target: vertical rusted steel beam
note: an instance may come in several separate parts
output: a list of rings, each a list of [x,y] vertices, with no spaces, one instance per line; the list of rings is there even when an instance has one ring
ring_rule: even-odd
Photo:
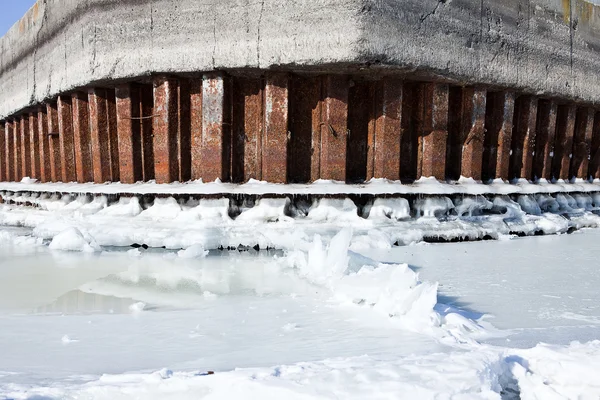
[[[14,161],[15,177],[15,181],[20,181],[24,176],[23,172],[22,153],[22,148],[20,128],[20,118],[17,117],[13,122],[13,131],[14,157]]]
[[[6,161],[7,157],[6,140],[6,123],[4,120],[0,125],[0,181],[9,181],[9,178],[7,176],[7,165]]]
[[[51,172],[50,149],[48,131],[48,123],[46,107],[38,107],[37,113],[38,131],[39,151],[40,177],[41,181],[45,183],[51,180]]]
[[[230,163],[231,159],[231,117],[230,84],[229,80],[222,75],[217,73],[203,75],[202,100],[202,138],[200,158],[203,160],[202,164],[201,175],[205,182],[217,180],[230,181],[231,171]]]
[[[178,82],[178,124],[177,147],[178,173],[179,172],[178,181],[185,182],[191,180],[191,117],[190,113],[191,105],[191,89],[189,80],[181,78]]]
[[[191,153],[191,179],[194,180],[202,179],[202,134],[202,79],[193,79],[190,83],[190,119]]]
[[[455,87],[450,89],[449,102],[449,122],[448,127],[449,133],[448,138],[449,142],[447,148],[446,173],[449,178],[456,180],[463,176],[477,180],[481,180],[482,163],[485,128],[485,118],[487,93],[484,89],[469,87]]]
[[[570,163],[572,155],[573,143],[573,137],[575,128],[576,110],[576,105],[559,105],[557,111],[556,134],[554,150],[553,165],[553,179],[569,180],[571,178],[570,173]]]
[[[445,180],[446,160],[446,140],[448,133],[448,104],[449,88],[448,84],[426,83],[421,86],[421,90],[419,102],[420,118],[419,124],[417,178],[424,177],[434,177],[439,180]]]
[[[348,129],[346,161],[346,183],[360,183],[373,177],[373,153],[369,148],[369,143],[373,143],[375,131],[374,116],[374,101],[375,83],[368,81],[353,81],[350,85],[348,97]]]
[[[61,159],[62,161],[61,176],[63,182],[71,182],[76,181],[77,177],[76,170],[73,133],[73,125],[71,97],[69,96],[59,96],[57,101],[58,113],[59,137]]]
[[[71,96],[72,107],[73,129],[73,136],[75,160],[75,168],[78,182],[82,183],[94,181],[91,142],[90,122],[88,97],[86,93],[80,92],[76,92]]]
[[[318,77],[307,77],[294,75],[291,80],[289,93],[290,101],[290,126],[291,136],[288,146],[288,183],[305,183],[317,180],[320,175],[321,123],[321,106],[322,80]]]
[[[515,103],[514,124],[514,130],[511,145],[510,167],[509,172],[509,179],[517,179],[519,178],[532,179],[533,158],[535,153],[535,145],[537,118],[537,113],[538,101],[536,97],[525,95],[516,99]]]
[[[31,152],[30,139],[29,126],[28,115],[25,114],[20,117],[19,126],[20,124],[21,146],[21,155],[22,173],[23,177],[31,177]]]
[[[155,179],[154,159],[153,116],[154,109],[153,86],[152,84],[144,84],[140,86],[140,114],[143,118],[141,121],[141,138],[142,160],[143,180],[147,181]]]
[[[400,180],[400,150],[401,134],[403,87],[403,83],[399,80],[386,78],[378,83],[375,90],[374,138],[373,143],[373,178],[383,178],[391,180]]]
[[[264,81],[260,78],[243,77],[233,79],[232,104],[232,182],[243,182],[252,179],[262,180],[262,149],[264,109],[263,91]]]
[[[116,97],[114,89],[106,89],[107,109],[107,123],[109,146],[110,161],[111,181],[116,182],[120,181],[119,156],[119,147],[117,127]]]
[[[588,170],[594,124],[594,119],[595,113],[593,109],[586,107],[582,107],[577,110],[576,115],[575,129],[573,141],[573,155],[571,159],[570,176],[587,180],[589,179]]]
[[[405,82],[403,89],[402,114],[401,127],[402,125],[401,136],[400,173],[400,178],[402,182],[412,182],[416,179],[417,173],[418,140],[419,132],[420,110],[419,106],[420,92],[420,84],[413,82]]]
[[[288,164],[287,153],[289,125],[288,118],[288,106],[289,102],[288,98],[289,76],[283,73],[269,73],[266,78],[264,94],[264,130],[262,148],[262,180],[275,183],[287,183],[287,168]]]
[[[118,135],[120,182],[130,184],[143,180],[142,167],[141,140],[141,124],[140,113],[141,109],[140,104],[139,88],[131,84],[123,84],[116,87],[117,131]]]
[[[593,179],[600,179],[600,112],[596,112],[594,120],[593,133],[591,145],[591,154],[589,166],[589,176]]]
[[[554,144],[556,128],[557,106],[555,102],[550,100],[539,100],[538,105],[538,111],[536,129],[536,139],[535,154],[533,164],[532,179],[535,181],[539,179],[552,180],[552,163],[554,148]]]
[[[153,123],[154,145],[155,172],[157,183],[169,183],[179,180],[179,172],[177,154],[178,118],[178,81],[164,77],[155,78],[154,85],[154,114]]]
[[[93,172],[94,183],[105,183],[111,179],[110,150],[108,132],[106,90],[94,88],[88,92],[90,132]]]
[[[61,179],[62,165],[60,151],[59,131],[58,120],[58,109],[56,103],[47,103],[47,119],[48,127],[49,149],[51,172],[51,182],[57,182]]]
[[[37,112],[33,112],[29,114],[29,120],[30,146],[31,168],[31,177],[37,179],[41,179],[40,156],[39,129],[38,117]]]
[[[5,128],[5,164],[6,176],[8,181],[16,181],[16,175],[14,159],[14,132],[13,134],[14,126],[14,122],[10,121],[6,121]]]
[[[349,85],[348,78],[343,76],[328,75],[323,78],[323,94],[320,131],[321,129],[321,144],[320,179],[346,181],[347,138],[348,132],[348,105]]]
[[[514,105],[515,97],[513,92],[495,92],[488,94],[486,110],[484,149],[483,158],[482,179],[487,180],[498,178],[508,180],[512,131],[514,114]]]

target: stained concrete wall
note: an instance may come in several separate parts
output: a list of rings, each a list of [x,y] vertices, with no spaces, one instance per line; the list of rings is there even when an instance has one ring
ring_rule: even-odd
[[[298,69],[321,64],[323,70],[347,72],[347,67],[357,64],[378,71],[392,71],[448,77],[463,82],[505,86],[540,94],[572,98],[594,103],[600,101],[600,7],[583,0],[221,0],[40,0],[0,41],[0,119],[60,93],[90,84],[160,73],[180,73],[223,69],[284,67]]]

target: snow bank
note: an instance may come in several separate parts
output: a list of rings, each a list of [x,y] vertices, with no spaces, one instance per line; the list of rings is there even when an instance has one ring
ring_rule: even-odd
[[[92,252],[100,251],[102,249],[89,234],[84,234],[78,229],[73,227],[65,230],[55,236],[49,246],[50,249],[55,250],[69,251]]]

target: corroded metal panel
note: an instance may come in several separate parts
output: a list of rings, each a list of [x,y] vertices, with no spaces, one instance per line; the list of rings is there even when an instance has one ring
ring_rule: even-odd
[[[116,93],[117,129],[119,149],[119,161],[120,179],[122,183],[133,183],[142,180],[142,170],[141,135],[140,102],[139,89],[131,84],[123,84],[116,87]]]
[[[514,129],[511,145],[511,149],[509,175],[509,179],[515,179],[519,178],[532,179],[533,158],[535,154],[535,141],[536,135],[538,99],[532,96],[527,95],[518,97],[515,102]]]
[[[191,119],[190,117],[191,89],[189,80],[181,78],[178,81],[178,122],[177,145],[178,179],[181,183],[191,180]]]
[[[61,180],[62,164],[61,159],[60,148],[57,103],[47,103],[47,121],[48,129],[49,147],[50,165],[51,173],[50,178],[52,182],[57,182]]]
[[[31,168],[31,177],[36,179],[40,179],[41,174],[40,169],[40,161],[39,130],[38,116],[36,112],[29,114],[29,122],[30,146]]]
[[[264,131],[262,145],[262,179],[274,183],[287,183],[287,150],[289,126],[288,125],[288,90],[289,78],[287,74],[268,74],[266,80],[264,95]]]
[[[440,180],[445,180],[446,160],[446,139],[448,135],[448,108],[449,88],[447,84],[427,83],[421,86],[419,99],[420,119],[419,124],[417,178],[424,177],[434,177]]]
[[[179,180],[179,172],[177,156],[178,114],[178,84],[177,80],[161,77],[154,80],[154,113],[153,124],[154,146],[155,174],[157,183],[169,183]]]
[[[571,178],[570,173],[570,163],[572,155],[574,129],[575,131],[576,105],[560,105],[557,110],[556,133],[554,151],[554,155],[552,164],[553,178],[567,180]]]
[[[507,181],[509,173],[511,142],[514,113],[514,105],[515,97],[513,92],[495,92],[488,93],[486,109],[485,132],[482,172],[482,179],[487,180],[499,178]]]
[[[115,89],[106,89],[106,105],[107,115],[106,119],[107,123],[109,146],[109,154],[111,177],[111,181],[116,182],[120,181],[119,156],[117,124],[116,101]]]
[[[324,77],[323,88],[323,95],[321,115],[322,119],[320,128],[321,134],[320,179],[346,181],[347,138],[348,134],[348,105],[349,83],[348,78],[343,76],[328,75]]]
[[[191,147],[191,180],[197,180],[202,178],[202,125],[202,80],[198,79],[195,79],[190,82],[190,125]]]
[[[94,182],[99,183],[110,181],[111,177],[110,155],[108,134],[107,111],[107,106],[106,91],[102,89],[91,89],[88,94],[90,127],[90,132],[92,159]]]
[[[22,162],[22,148],[20,128],[20,119],[16,118],[13,122],[13,135],[14,155],[14,159],[15,181],[20,181],[24,177],[23,173]]]
[[[142,116],[141,123],[141,140],[142,162],[143,180],[147,181],[155,179],[154,160],[153,129],[153,115],[154,109],[153,86],[152,84],[144,84],[140,86],[140,115]]]
[[[59,134],[60,149],[62,165],[61,172],[62,182],[72,182],[77,180],[74,146],[73,129],[72,106],[70,96],[59,96],[57,104],[58,110]]]
[[[6,158],[7,154],[6,149],[6,125],[3,121],[0,125],[0,181],[7,181],[10,179],[7,177]]]
[[[14,126],[14,122],[10,121],[6,121],[5,128],[5,167],[7,180],[12,181],[16,181],[16,175],[14,159],[14,136],[13,132]]]
[[[536,129],[536,139],[535,154],[533,163],[532,180],[544,179],[552,180],[552,164],[556,129],[557,105],[554,101],[548,100],[540,100],[538,103],[538,111]]]
[[[573,177],[585,179],[589,179],[588,169],[591,147],[592,136],[593,132],[595,111],[593,109],[586,107],[580,107],[576,113],[576,117],[575,130],[573,140],[573,155],[571,160],[570,173],[570,177]]]
[[[232,104],[232,182],[243,182],[252,179],[262,180],[262,146],[264,118],[263,113],[264,81],[260,78],[242,77],[233,79]]]
[[[202,98],[202,133],[201,154],[202,164],[201,175],[205,182],[213,181],[217,179],[224,181],[230,180],[231,136],[231,108],[228,94],[230,82],[224,76],[215,73],[203,75]]]
[[[348,128],[346,162],[346,183],[361,183],[368,179],[372,178],[374,162],[372,148],[375,134],[374,113],[373,101],[375,93],[375,83],[370,81],[351,81],[348,96]]]
[[[403,84],[401,80],[385,79],[377,83],[374,102],[375,109],[374,120],[373,157],[373,171],[371,177],[378,178],[384,178],[392,180],[400,180],[400,149],[402,110]],[[371,178],[368,172],[367,179]],[[369,165],[367,165],[367,171],[369,171]]]
[[[40,173],[40,178],[42,182],[47,182],[51,180],[51,170],[50,149],[50,145],[48,131],[48,126],[47,111],[45,107],[39,107],[37,113],[38,130],[39,138],[39,151]]]
[[[485,131],[485,118],[487,99],[487,94],[486,90],[477,88],[465,88],[462,97],[463,111],[461,121],[461,158],[460,162],[461,170],[460,175],[472,178],[476,180],[481,180],[482,167],[483,147]]]
[[[600,179],[600,112],[596,112],[594,120],[593,132],[591,148],[591,157],[589,167],[589,175],[594,179]]]
[[[77,92],[72,95],[73,136],[76,174],[78,182],[82,183],[94,181],[93,167],[91,145],[91,141],[90,122],[88,97],[86,93],[81,92]]]
[[[25,114],[20,117],[19,126],[20,124],[21,146],[21,165],[22,173],[23,177],[31,177],[31,152],[29,126],[29,121],[28,116],[29,115]]]
[[[290,84],[290,129],[291,135],[288,147],[288,183],[305,183],[319,179],[320,174],[321,122],[321,105],[322,79],[318,77],[312,77],[292,76]]]

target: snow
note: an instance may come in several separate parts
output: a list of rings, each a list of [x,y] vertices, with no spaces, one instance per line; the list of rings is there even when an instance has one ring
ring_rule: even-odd
[[[516,239],[509,232],[519,225],[525,230],[564,233],[572,227],[598,226],[594,197],[582,194],[552,196],[529,193],[512,199],[502,194],[490,198],[444,196],[416,198],[413,204],[398,198],[385,199],[360,208],[349,199],[325,198],[306,206],[305,216],[289,217],[291,204],[286,198],[258,200],[253,207],[240,202],[234,220],[229,200],[183,201],[166,196],[147,206],[130,199],[111,203],[105,198],[55,196],[42,199],[53,211],[2,205],[0,210],[0,302],[0,398],[179,399],[193,398],[324,399],[454,398],[469,399],[598,399],[600,390],[596,375],[600,365],[597,249],[600,230],[584,230],[574,234]],[[503,241],[450,244],[420,244],[425,235],[448,235],[495,235]],[[219,243],[255,243],[275,245],[278,251],[206,251]],[[112,248],[138,242],[176,250]],[[394,241],[415,244],[392,248]]]

